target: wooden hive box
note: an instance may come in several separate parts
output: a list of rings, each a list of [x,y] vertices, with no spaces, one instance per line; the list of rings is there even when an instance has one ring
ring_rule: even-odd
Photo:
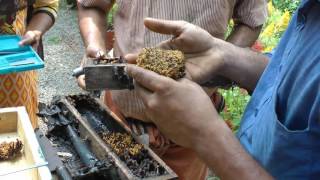
[[[15,141],[17,138],[21,140],[23,144],[23,148],[21,155],[9,160],[0,161],[0,180],[17,180],[21,179],[26,180],[47,180],[52,179],[51,173],[46,165],[48,165],[43,155],[40,147],[37,140],[32,127],[27,113],[24,107],[17,107],[15,108],[6,108],[0,109],[0,143],[7,141]]]
[[[96,154],[99,159],[103,159],[107,157],[111,158],[117,168],[117,173],[119,177],[116,179],[131,180],[141,180],[139,179],[148,180],[160,180],[177,179],[177,176],[170,167],[168,167],[148,146],[144,146],[147,150],[149,155],[161,165],[162,165],[168,173],[164,175],[145,178],[139,178],[132,174],[131,170],[127,167],[125,163],[120,160],[119,158],[108,145],[104,143],[102,139],[99,136],[92,128],[89,124],[87,119],[81,116],[81,115],[74,105],[74,102],[71,102],[65,98],[61,98],[59,105],[64,109],[68,109],[69,118],[75,118],[79,123],[80,136],[90,141],[89,145],[91,150]],[[131,134],[137,142],[142,143],[139,139],[136,138],[126,126],[119,121],[117,116],[110,111],[106,106],[97,99],[88,97],[93,103],[99,107],[98,109],[102,110],[109,118],[104,120],[114,121],[111,123],[119,127],[116,128],[121,128]],[[85,95],[82,97],[86,97]]]

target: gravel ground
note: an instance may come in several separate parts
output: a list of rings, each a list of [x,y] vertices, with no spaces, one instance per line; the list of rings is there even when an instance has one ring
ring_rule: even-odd
[[[66,6],[65,0],[60,0],[61,4],[59,9],[57,21],[56,21],[54,26],[45,34],[44,39],[45,68],[39,71],[39,102],[49,103],[53,96],[58,95],[64,95],[78,93],[83,92],[77,85],[75,78],[71,76],[73,69],[79,66],[82,56],[83,58],[84,50],[81,38],[79,32],[77,21],[77,15],[76,10],[70,9]]]

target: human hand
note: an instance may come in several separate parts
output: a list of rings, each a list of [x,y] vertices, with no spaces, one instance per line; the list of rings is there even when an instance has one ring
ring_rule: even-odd
[[[91,43],[93,44],[89,44],[86,49],[86,54],[88,58],[101,59],[105,57],[106,55],[107,57],[106,52],[104,49],[104,48],[99,47],[99,45],[95,44]]]
[[[97,59],[102,59],[106,57],[107,56],[104,50],[102,50],[102,48],[97,47],[99,46],[93,45],[89,45],[86,49],[86,55],[88,58]],[[77,77],[77,82],[79,87],[85,90],[85,75],[81,75]]]
[[[33,30],[30,30],[26,32],[24,36],[23,36],[21,41],[19,42],[19,46],[31,45],[34,48],[32,49],[37,49],[39,45],[41,37],[41,32],[36,30],[32,31]]]
[[[85,75],[81,75],[77,77],[77,80],[78,86],[84,90],[85,90]]]
[[[206,129],[211,128],[219,117],[210,99],[200,86],[189,80],[184,78],[178,81],[157,74],[157,73],[132,65],[127,65],[127,73],[135,79],[135,89],[140,96],[146,108],[145,111],[148,118],[152,120],[164,135],[171,140],[179,145],[191,148],[194,143],[206,133]]]
[[[171,21],[146,18],[144,22],[146,27],[151,30],[158,33],[165,34],[170,34],[174,36],[172,39],[162,42],[158,47],[165,49],[177,49],[181,51],[185,54],[186,62],[186,77],[198,83],[203,83],[211,79],[216,74],[223,64],[223,52],[221,48],[224,43],[224,41],[217,39],[213,37],[206,31],[195,25],[182,21]]]

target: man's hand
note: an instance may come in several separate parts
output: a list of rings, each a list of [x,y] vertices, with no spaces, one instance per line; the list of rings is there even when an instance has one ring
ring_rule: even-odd
[[[39,45],[41,37],[41,32],[36,30],[33,31],[29,30],[31,31],[27,31],[24,36],[23,36],[21,41],[19,43],[20,46],[30,45],[34,48],[32,49],[37,49]]]
[[[89,44],[86,49],[86,54],[88,58],[102,59],[103,58],[106,56],[106,51],[103,47],[99,47],[99,45],[95,44]]]
[[[85,75],[79,75],[81,76],[77,77],[77,80],[78,86],[84,90],[85,90],[85,86],[86,88],[85,83]]]
[[[159,75],[155,72],[149,71],[133,65],[127,65],[127,73],[134,78],[136,90],[141,97],[146,107],[146,114],[156,125],[163,134],[168,138],[179,145],[193,149],[206,164],[222,179],[273,179],[242,147],[231,131],[223,121],[219,117],[206,93],[198,85],[187,79],[182,79],[178,81]]]
[[[163,34],[169,34],[173,35],[173,39],[162,42],[158,47],[165,49],[176,49],[180,50],[185,53],[186,63],[186,73],[187,77],[194,81],[198,83],[202,83],[206,81],[211,79],[221,67],[223,63],[222,55],[220,50],[222,41],[218,39],[213,38],[208,32],[195,25],[182,21],[171,21],[161,20],[146,18],[144,23],[147,28],[155,32]]]
[[[251,92],[253,91],[258,81],[268,62],[268,58],[260,53],[254,52],[245,48],[238,47],[230,43],[213,37],[204,30],[187,22],[179,21],[170,21],[147,18],[145,21],[145,26],[151,30],[163,34],[170,34],[174,36],[171,40],[165,41],[158,46],[165,49],[176,49],[180,50],[185,54],[186,60],[186,77],[200,84],[204,83],[219,76],[236,82],[239,86],[244,88]],[[131,55],[125,56],[128,61],[133,62],[137,56]]]
[[[191,148],[193,144],[203,136],[201,133],[210,126],[214,126],[214,124],[219,118],[218,114],[215,109],[210,99],[200,86],[193,82],[187,79],[181,79],[179,82],[166,77],[158,75],[157,73],[143,69],[133,65],[127,65],[127,73],[134,78],[136,90],[142,99],[146,108],[147,117],[152,120],[166,137],[180,145]]]
[[[106,55],[105,38],[106,40],[106,31],[107,27],[105,18],[108,11],[101,11],[100,9],[96,8],[88,8],[84,7],[81,0],[78,0],[78,17],[80,32],[86,48],[86,53],[87,57],[92,58],[100,58]],[[97,0],[95,1],[91,1],[94,2],[99,2],[102,0]],[[112,2],[109,6],[109,8],[112,7]]]

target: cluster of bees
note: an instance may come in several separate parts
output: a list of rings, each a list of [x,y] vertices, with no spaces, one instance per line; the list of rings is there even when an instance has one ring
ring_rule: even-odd
[[[18,139],[15,140],[17,141],[5,142],[1,143],[0,146],[0,160],[8,160],[13,158],[20,154],[21,154],[23,145],[22,141],[21,141]]]
[[[127,150],[130,155],[135,156],[139,154],[143,148],[143,145],[141,144],[136,143],[132,137],[127,133],[111,132],[107,132],[109,133],[104,133],[102,134],[102,138],[104,141],[105,142],[110,145],[114,152],[119,156],[122,156]]]
[[[137,66],[153,71],[159,74],[176,80],[181,78],[185,76],[185,60],[184,55],[181,51],[177,50],[165,50],[158,48],[144,48],[138,56],[137,61]]]

